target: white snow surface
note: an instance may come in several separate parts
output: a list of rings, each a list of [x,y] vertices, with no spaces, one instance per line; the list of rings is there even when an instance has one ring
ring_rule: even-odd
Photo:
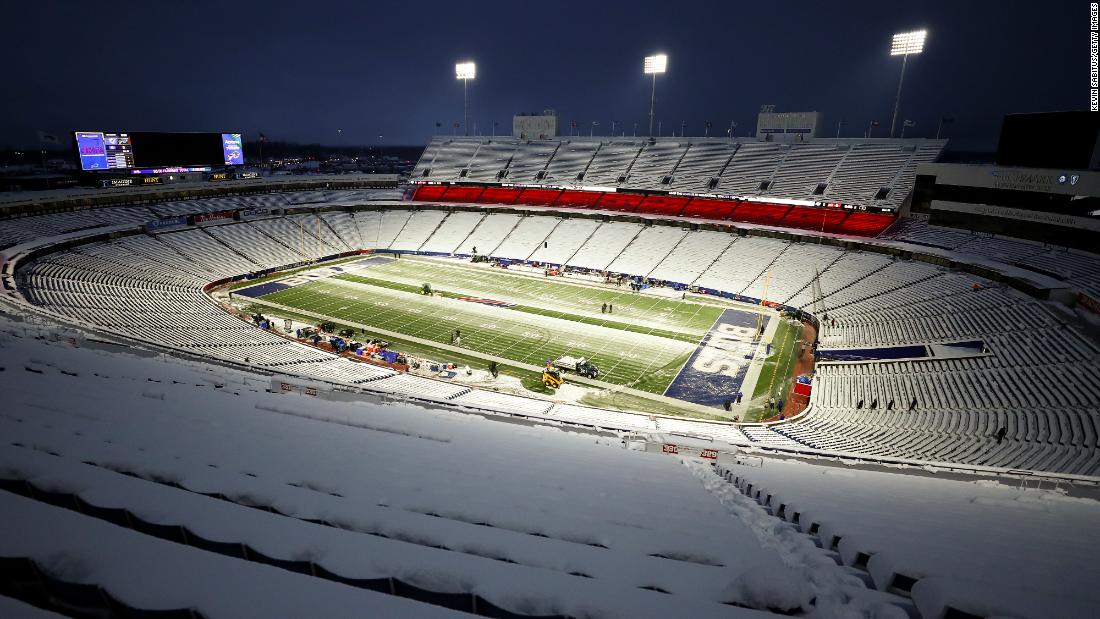
[[[260,376],[167,358],[140,358],[11,335],[0,336],[0,387],[7,396],[0,418],[0,477],[24,479],[41,488],[71,493],[98,507],[123,508],[152,523],[183,526],[210,540],[245,544],[273,558],[306,559],[348,578],[394,577],[432,591],[473,593],[514,612],[602,617],[679,616],[725,617],[762,616],[767,612],[729,606],[725,602],[753,605],[759,595],[734,586],[752,574],[784,571],[779,553],[763,544],[744,523],[732,518],[676,459],[622,449],[617,442],[545,428],[496,423],[480,417],[400,405],[365,405],[267,393]],[[0,491],[0,556],[29,556],[63,571],[55,576],[100,585],[130,605],[151,608],[194,607],[207,616],[348,616],[353,606],[387,616],[434,616],[450,611],[173,544],[58,507]],[[196,493],[220,493],[244,505],[215,499]],[[276,507],[278,514],[249,508],[247,504]],[[306,518],[336,523],[338,528],[309,523]],[[203,574],[180,583],[173,574]]]
[[[941,617],[947,605],[981,617],[1008,616],[1027,618],[1059,617],[1064,619],[1094,617],[1100,602],[1100,590],[1094,585],[1100,577],[1100,568],[1095,559],[1100,547],[1100,501],[1071,497],[1048,486],[1046,490],[1005,485],[989,480],[972,482],[769,459],[760,467],[733,465],[725,467],[753,497],[770,498],[770,507],[777,512],[782,504],[787,522],[798,512],[798,525],[804,531],[817,524],[817,535],[826,549],[839,537],[837,550],[845,565],[854,565],[860,553],[868,554],[867,569],[877,589],[890,589],[896,573],[914,579],[913,600],[924,617]]]

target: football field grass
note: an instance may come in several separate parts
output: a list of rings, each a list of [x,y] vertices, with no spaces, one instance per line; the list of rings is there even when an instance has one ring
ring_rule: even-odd
[[[635,293],[626,288],[596,287],[555,277],[540,277],[510,272],[504,269],[487,268],[414,258],[404,258],[372,267],[358,274],[380,280],[419,287],[425,282],[440,290],[507,301],[546,312],[560,312],[628,323],[691,334],[697,340],[709,330],[722,311],[722,307],[677,299]],[[611,315],[601,314],[601,307],[604,302],[614,307]]]
[[[494,282],[499,273],[473,273],[479,269],[438,270],[417,260],[413,272],[403,269],[400,276],[372,267],[366,273],[401,286],[386,286],[379,282],[366,283],[349,278],[316,281],[263,296],[262,300],[377,328],[448,345],[457,329],[461,338],[460,346],[475,352],[540,366],[548,360],[564,355],[584,356],[600,367],[600,380],[661,394],[696,347],[693,331],[704,334],[722,310],[718,307],[568,284],[568,289],[549,288],[549,296],[540,297],[536,289],[551,284],[534,277],[512,276],[508,283]],[[415,292],[424,281],[441,290],[491,298],[504,295],[508,301],[532,303],[527,308],[546,312],[516,310],[458,300],[447,295],[425,296]],[[614,299],[616,324],[599,324],[601,299]],[[493,287],[472,279],[472,273],[489,279]],[[571,315],[584,317],[585,321],[568,319]]]
[[[768,398],[773,397],[778,401],[786,396],[786,388],[790,381],[791,373],[800,352],[802,325],[798,322],[784,319],[779,324],[772,342],[772,353],[764,362],[752,397],[755,405],[744,421],[752,421],[769,416],[775,411],[767,411],[760,407]]]

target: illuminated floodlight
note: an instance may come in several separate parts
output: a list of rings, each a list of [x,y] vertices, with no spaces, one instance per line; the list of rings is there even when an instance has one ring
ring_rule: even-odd
[[[476,78],[476,67],[475,63],[471,61],[456,63],[455,67],[456,79],[462,80],[464,87],[463,91],[464,95],[464,114],[463,119],[464,134],[469,136],[468,109],[468,81]]]
[[[898,33],[893,36],[890,54],[894,56],[902,55],[903,59],[893,117],[891,122],[890,137],[895,137],[896,123],[900,106],[902,88],[908,56],[922,53],[927,33],[926,29],[903,33]]]
[[[922,52],[927,34],[927,30],[920,30],[904,33],[898,33],[893,36],[890,54],[891,56],[918,54]]]
[[[648,56],[644,58],[644,74],[652,74],[665,73],[667,68],[667,55],[663,54],[659,54],[652,56]]]
[[[456,78],[464,80],[475,79],[476,73],[476,66],[474,62],[464,62],[455,64]]]

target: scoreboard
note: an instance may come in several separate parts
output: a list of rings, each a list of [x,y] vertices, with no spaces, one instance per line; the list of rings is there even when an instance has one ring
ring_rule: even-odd
[[[128,169],[134,167],[134,161],[132,147],[129,134],[124,133],[76,132],[76,142],[82,170],[109,170]]]
[[[82,171],[129,171],[133,173],[168,168],[197,167],[201,169],[226,166],[239,166],[245,163],[242,133],[192,133],[76,131],[75,144]]]

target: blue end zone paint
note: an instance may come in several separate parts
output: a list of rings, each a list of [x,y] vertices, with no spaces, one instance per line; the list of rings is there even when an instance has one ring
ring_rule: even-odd
[[[364,259],[354,261],[352,264],[357,265],[365,266],[386,264],[395,260],[395,258],[378,255],[373,255]]]
[[[234,291],[235,294],[251,298],[258,298],[268,294],[281,291],[292,287],[282,282],[269,282]]]
[[[862,361],[885,360],[917,359],[929,356],[925,345],[907,345],[905,346],[898,346],[850,349],[821,349],[817,350],[818,361]]]
[[[857,362],[916,360],[936,358],[964,358],[984,355],[987,349],[983,340],[970,340],[961,342],[921,344],[859,348],[833,349],[818,349],[817,356],[818,361]]]
[[[665,392],[665,396],[708,406],[722,406],[725,400],[732,400],[741,387],[750,364],[754,349],[752,337],[756,327],[757,314],[733,309],[726,309],[701,341],[698,347]]]

